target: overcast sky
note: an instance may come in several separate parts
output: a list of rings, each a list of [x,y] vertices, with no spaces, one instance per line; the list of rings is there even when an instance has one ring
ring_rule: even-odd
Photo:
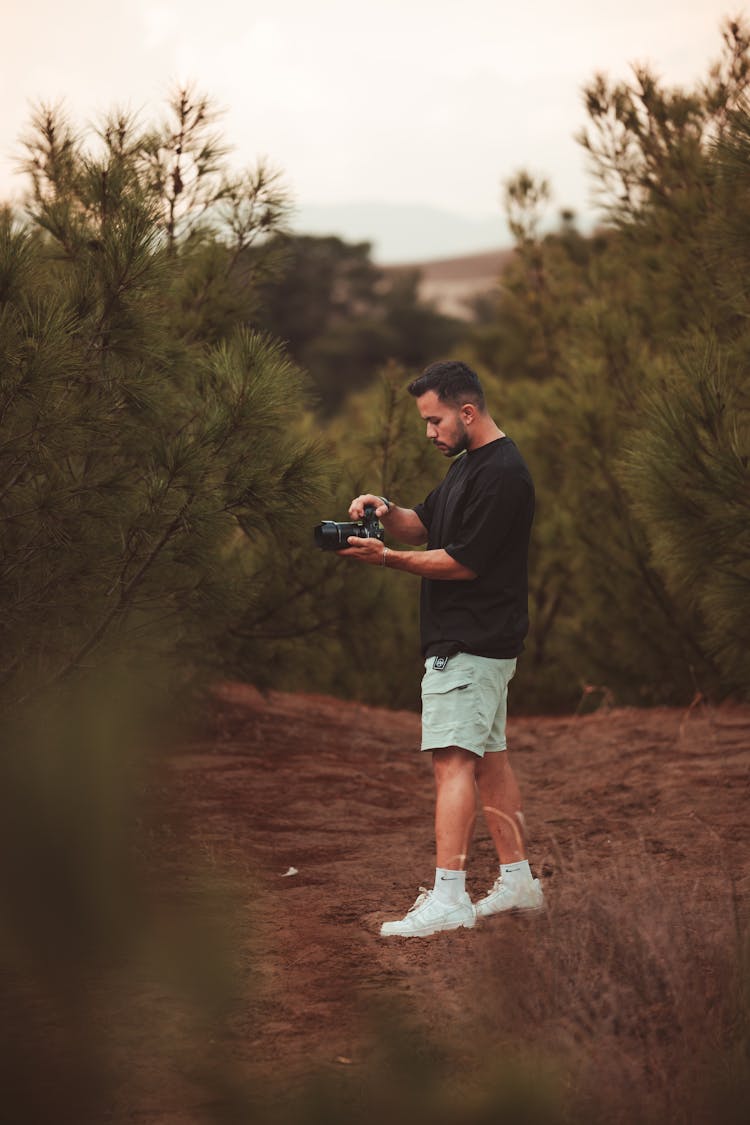
[[[667,81],[690,84],[705,76],[709,63],[719,55],[721,18],[743,9],[713,0],[523,0],[305,0],[132,0],[127,4],[97,0],[16,0],[4,17],[0,138],[0,195],[17,194],[19,181],[13,174],[14,156],[33,101],[64,99],[74,119],[86,122],[114,103],[141,110],[146,118],[176,80],[192,79],[225,108],[224,129],[239,167],[265,154],[280,170],[299,205],[373,202],[428,205],[479,219],[497,213],[500,181],[522,166],[550,176],[557,204],[586,212],[589,193],[584,156],[572,137],[584,122],[581,88],[598,71],[625,78],[634,62],[649,62]]]

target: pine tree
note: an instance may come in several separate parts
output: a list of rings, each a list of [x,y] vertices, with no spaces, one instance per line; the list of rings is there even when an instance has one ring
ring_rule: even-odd
[[[744,103],[730,114],[709,154],[714,166],[714,202],[705,244],[717,280],[715,296],[717,311],[709,336],[691,331],[675,344],[674,359],[663,393],[651,397],[642,427],[631,443],[627,465],[633,505],[647,523],[652,552],[668,583],[692,602],[709,649],[720,669],[725,690],[750,695],[750,660],[747,643],[750,621],[750,337],[747,327],[750,302],[746,284],[749,247],[747,232],[750,219],[750,196],[746,187],[750,158],[750,115]]]
[[[686,484],[674,461],[684,446],[676,428],[669,444],[666,426],[698,425],[697,402],[707,407],[704,350],[695,351],[695,338],[714,341],[740,381],[744,357],[744,269],[728,250],[730,229],[737,245],[746,212],[728,201],[739,192],[746,165],[730,187],[715,155],[717,143],[725,153],[750,74],[749,34],[741,23],[729,23],[724,30],[724,53],[707,80],[692,91],[668,90],[647,69],[637,69],[633,84],[595,79],[585,92],[590,125],[583,135],[610,224],[589,240],[573,241],[564,230],[541,238],[522,209],[537,207],[545,195],[527,175],[518,177],[508,199],[515,212],[519,250],[496,318],[495,343],[485,328],[479,342],[485,363],[498,369],[508,428],[514,413],[540,491],[532,574],[533,621],[541,622],[551,604],[556,616],[540,650],[531,631],[529,649],[541,654],[537,681],[559,699],[553,668],[564,667],[572,683],[606,685],[621,699],[637,702],[690,700],[697,687],[711,695],[738,685],[713,637],[705,607],[677,576],[675,539],[686,533],[676,504],[673,536],[670,532],[666,484],[648,486],[645,477],[674,467],[673,496]],[[731,428],[743,429],[736,390],[724,400]],[[696,522],[707,509],[706,483],[697,469],[693,489],[704,496],[692,513]],[[699,556],[704,529],[695,528],[693,548]],[[717,424],[709,410],[700,424],[708,431]],[[731,631],[727,596],[723,632]],[[662,462],[666,442],[672,457]],[[545,577],[551,563],[554,582]]]
[[[308,513],[303,543],[259,544],[253,553],[260,587],[265,591],[263,605],[251,604],[230,628],[238,643],[238,669],[263,685],[317,691],[394,707],[417,707],[421,661],[418,636],[418,582],[378,568],[359,565],[312,549],[312,525],[322,518],[347,521],[350,499],[366,490],[385,495],[406,506],[419,502],[440,479],[443,467],[424,437],[423,426],[406,387],[409,377],[405,368],[393,362],[381,370],[376,384],[349,397],[325,429],[332,463],[335,459],[337,476],[316,514]]]
[[[315,441],[298,437],[297,420],[307,401],[304,378],[278,344],[241,326],[253,278],[235,298],[237,254],[277,224],[283,208],[262,175],[234,181],[221,170],[222,146],[204,136],[207,105],[183,90],[173,102],[180,129],[144,132],[122,114],[106,119],[93,146],[75,133],[59,111],[39,110],[28,142],[29,222],[21,223],[5,211],[0,222],[0,411],[3,421],[0,510],[4,529],[0,567],[5,638],[0,677],[11,697],[68,676],[112,651],[162,651],[196,664],[230,658],[221,636],[233,614],[255,594],[239,583],[243,536],[290,526],[316,493],[323,467]]]

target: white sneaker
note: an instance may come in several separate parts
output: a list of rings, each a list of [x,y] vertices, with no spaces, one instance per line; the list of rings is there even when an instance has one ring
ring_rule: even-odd
[[[490,891],[476,903],[476,912],[478,917],[485,917],[508,910],[530,911],[544,909],[544,896],[538,879],[526,880],[520,883],[503,883],[499,876]]]
[[[440,931],[457,929],[462,927],[471,928],[476,924],[476,911],[467,893],[464,892],[462,899],[455,903],[444,903],[431,891],[420,887],[420,893],[412,907],[403,919],[383,923],[380,932],[381,936],[426,936]]]

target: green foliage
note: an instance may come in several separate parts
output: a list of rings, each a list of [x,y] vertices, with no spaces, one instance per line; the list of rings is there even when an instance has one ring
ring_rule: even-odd
[[[172,97],[163,123],[143,129],[128,114],[112,113],[91,138],[79,135],[59,109],[39,108],[26,143],[30,222],[21,223],[6,212],[0,225],[0,403],[4,424],[0,513],[5,529],[0,557],[7,642],[0,673],[8,698],[17,698],[118,653],[176,658],[176,667],[235,673],[269,686],[309,682],[346,694],[365,694],[372,654],[359,627],[379,600],[383,578],[311,551],[310,528],[323,516],[344,518],[361,469],[362,440],[377,468],[367,487],[391,489],[396,478],[410,482],[417,445],[404,440],[405,403],[395,406],[395,367],[385,375],[384,435],[378,430],[379,390],[356,399],[322,444],[303,375],[272,337],[280,335],[313,371],[329,408],[368,382],[391,353],[421,364],[455,336],[456,326],[419,303],[416,277],[406,273],[387,285],[365,246],[349,246],[337,239],[296,239],[282,233],[287,199],[265,166],[232,177],[211,103],[188,89]],[[385,676],[376,697],[413,700],[413,686],[396,694]],[[399,637],[416,625],[414,582]],[[340,646],[359,645],[341,674]]]
[[[499,418],[523,449],[535,476],[539,496],[531,572],[532,627],[526,659],[534,682],[518,680],[537,707],[570,705],[596,685],[629,702],[686,701],[698,690],[713,695],[750,690],[744,645],[750,619],[747,585],[747,360],[748,171],[750,130],[744,101],[750,79],[750,39],[743,23],[726,24],[723,54],[706,81],[691,91],[666,89],[646,68],[636,69],[633,84],[596,77],[584,93],[590,122],[582,136],[611,225],[585,240],[565,216],[559,231],[541,236],[539,209],[549,197],[549,186],[522,172],[506,185],[506,203],[518,246],[495,308],[485,306],[473,345]]]
[[[108,118],[88,149],[58,111],[40,110],[28,146],[31,224],[4,219],[0,231],[0,386],[4,604],[8,640],[3,675],[17,694],[29,680],[62,677],[113,645],[164,649],[269,686],[308,687],[387,703],[414,704],[419,660],[416,631],[417,583],[312,551],[310,529],[321,518],[345,519],[350,498],[366,488],[414,504],[442,477],[404,386],[413,370],[456,347],[459,327],[420,303],[414,273],[386,277],[370,262],[368,245],[284,234],[285,198],[267,167],[230,177],[210,103],[182,90],[161,126],[143,131],[124,113]],[[505,202],[517,245],[496,301],[484,300],[465,354],[481,371],[494,415],[521,447],[537,483],[538,511],[531,557],[531,631],[515,687],[516,705],[527,709],[573,707],[596,687],[625,702],[687,701],[695,694],[747,693],[747,431],[750,118],[745,100],[750,82],[750,37],[740,21],[725,25],[723,57],[694,90],[668,89],[644,67],[627,83],[596,77],[584,92],[590,121],[582,136],[610,224],[587,239],[564,213],[557,231],[541,234],[550,186],[522,171],[505,184]],[[319,396],[317,421],[305,396],[304,379],[274,339],[311,372]]]
[[[418,580],[349,561],[312,548],[312,525],[323,519],[347,520],[350,500],[366,490],[385,495],[406,506],[422,499],[441,477],[443,468],[425,440],[421,421],[405,388],[409,376],[400,365],[387,364],[374,385],[351,396],[327,428],[331,462],[335,462],[338,475],[323,506],[309,510],[300,530],[305,535],[301,544],[278,541],[257,545],[252,551],[255,580],[264,590],[263,609],[252,606],[232,624],[230,632],[237,644],[237,670],[263,686],[319,691],[394,707],[418,706],[421,659],[418,638]]]
[[[666,395],[656,397],[647,406],[645,426],[633,436],[627,462],[632,507],[646,521],[653,558],[671,591],[677,591],[695,607],[710,652],[715,656],[726,690],[742,693],[750,683],[750,659],[747,642],[750,614],[750,396],[747,377],[709,348],[701,357],[699,341],[685,354],[683,366],[677,367]]]
[[[224,638],[228,622],[263,591],[247,586],[246,537],[287,530],[314,499],[325,471],[316,440],[299,436],[297,420],[306,403],[305,379],[276,342],[242,326],[255,279],[249,275],[241,300],[235,297],[234,271],[241,251],[279,221],[281,204],[260,172],[242,182],[228,179],[221,170],[222,146],[206,135],[208,104],[181,91],[171,105],[180,127],[142,133],[123,115],[105,120],[93,155],[57,111],[40,110],[28,146],[31,224],[19,224],[6,210],[0,218],[0,413],[3,419],[0,470],[2,609],[6,636],[0,678],[11,697],[64,677],[111,652],[170,652],[182,665],[222,667],[232,660]]]
[[[657,218],[665,222],[690,215],[702,222],[706,206],[710,206],[714,170],[710,145],[725,132],[732,108],[737,106],[750,86],[750,34],[744,21],[727,21],[722,30],[724,50],[720,59],[711,67],[707,82],[699,84],[694,91],[665,88],[650,69],[635,67],[633,83],[610,81],[598,74],[583,92],[590,124],[578,137],[589,155],[602,202],[613,219],[621,224],[642,217],[651,225]]]
[[[562,215],[559,231],[545,237],[539,234],[540,208],[549,197],[549,190],[545,182],[538,184],[525,172],[507,182],[505,189],[506,210],[509,225],[516,235],[516,254],[501,275],[497,297],[480,301],[477,307],[477,324],[471,336],[471,347],[478,364],[502,374],[503,383],[525,377],[541,383],[564,373],[560,350],[578,304],[587,294],[586,274],[600,260],[607,242],[604,233],[587,240],[576,228],[573,216],[567,212]]]

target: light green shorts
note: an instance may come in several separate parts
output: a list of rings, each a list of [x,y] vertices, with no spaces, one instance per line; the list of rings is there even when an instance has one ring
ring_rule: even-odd
[[[516,659],[493,659],[459,652],[448,659],[441,671],[440,662],[446,658],[427,657],[422,684],[422,751],[428,751],[456,746],[470,751],[481,757],[487,752],[506,750],[506,722],[508,685],[516,670]]]

